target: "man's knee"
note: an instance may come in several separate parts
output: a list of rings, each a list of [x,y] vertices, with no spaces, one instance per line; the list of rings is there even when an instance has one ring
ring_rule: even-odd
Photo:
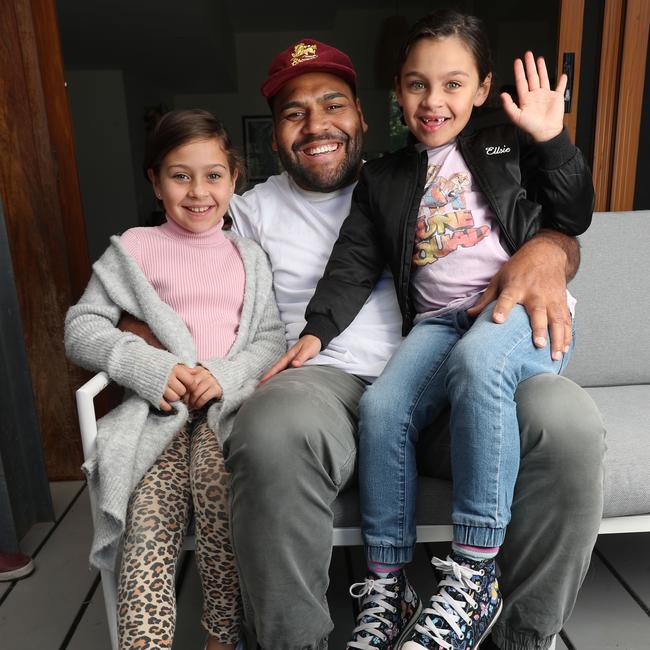
[[[334,400],[329,400],[310,385],[292,381],[275,382],[271,380],[246,401],[236,416],[232,432],[226,444],[227,467],[233,474],[246,475],[259,487],[285,483],[296,484],[300,482],[299,478],[326,472],[336,484],[348,457],[353,456],[355,451],[354,428],[356,424],[343,407]]]
[[[594,402],[585,390],[565,377],[549,374],[545,374],[528,379],[519,386],[515,396],[521,436],[522,457],[535,450],[538,457],[553,464],[554,469],[566,476],[582,480],[590,476],[594,478],[602,473],[602,463],[605,447],[605,431],[602,419]]]
[[[308,438],[311,420],[308,406],[303,401],[304,395],[294,388],[290,391],[274,390],[271,385],[263,387],[243,404],[235,419],[233,429],[226,445],[228,467],[244,459],[246,463],[259,468],[259,471],[279,471],[295,457],[295,449],[303,446]]]

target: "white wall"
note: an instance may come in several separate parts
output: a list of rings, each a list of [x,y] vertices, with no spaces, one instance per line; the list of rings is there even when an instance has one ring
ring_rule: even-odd
[[[79,175],[90,257],[94,261],[106,248],[110,236],[138,224],[130,139],[122,70],[84,70],[65,72],[71,109]]]

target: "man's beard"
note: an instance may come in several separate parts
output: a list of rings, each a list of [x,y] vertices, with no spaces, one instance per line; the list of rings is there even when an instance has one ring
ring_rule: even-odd
[[[357,180],[362,158],[362,132],[360,127],[351,138],[339,131],[336,135],[328,133],[313,137],[307,138],[293,145],[291,151],[278,147],[278,154],[283,167],[299,186],[309,191],[327,193],[348,186]],[[345,157],[335,169],[311,169],[304,167],[300,159],[299,149],[309,144],[332,140],[341,141],[341,145],[345,150]]]

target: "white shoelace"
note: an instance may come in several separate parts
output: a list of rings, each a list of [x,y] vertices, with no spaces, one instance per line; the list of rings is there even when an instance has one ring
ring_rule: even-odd
[[[466,623],[471,624],[471,618],[465,610],[466,604],[473,608],[478,605],[469,592],[480,593],[480,586],[472,581],[473,576],[482,576],[482,572],[474,571],[468,567],[460,565],[449,558],[445,561],[433,557],[431,561],[435,568],[445,575],[444,579],[439,582],[439,592],[430,598],[430,607],[423,609],[421,617],[426,616],[424,625],[416,624],[414,630],[429,637],[444,650],[452,650],[452,645],[446,641],[444,637],[450,634],[450,630],[436,627],[431,616],[437,617],[445,621],[461,641],[464,636],[458,624],[462,618]],[[444,587],[449,587],[454,589],[464,598],[465,602],[453,598]]]
[[[381,632],[379,628],[381,624],[391,625],[390,621],[380,615],[388,611],[395,613],[396,607],[387,602],[386,598],[394,599],[399,595],[389,591],[385,587],[396,583],[397,578],[372,579],[367,577],[363,582],[355,583],[350,587],[349,592],[352,597],[363,600],[360,604],[360,610],[357,620],[366,617],[373,617],[376,621],[361,623],[353,630],[353,636],[363,632],[367,633],[371,636],[348,642],[347,647],[362,650],[377,650],[371,643],[373,636],[383,641],[387,640],[386,635]],[[376,607],[365,607],[369,602],[374,602]]]

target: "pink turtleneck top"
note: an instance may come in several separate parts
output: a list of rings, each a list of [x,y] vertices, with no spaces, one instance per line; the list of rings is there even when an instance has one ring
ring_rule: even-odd
[[[236,246],[223,235],[223,220],[204,233],[194,233],[186,230],[169,219],[163,225],[156,227],[138,227],[127,230],[121,237],[121,243],[135,260],[161,299],[182,317],[194,339],[199,361],[225,356],[235,340],[243,302],[245,283],[245,270]]]

